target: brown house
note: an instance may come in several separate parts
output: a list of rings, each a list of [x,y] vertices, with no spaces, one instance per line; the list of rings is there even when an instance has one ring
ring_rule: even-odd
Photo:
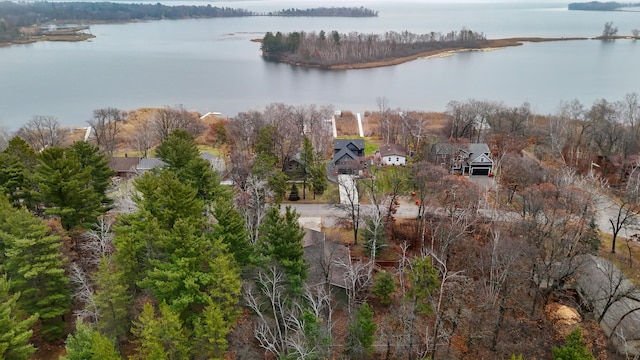
[[[130,178],[134,177],[137,173],[137,168],[140,162],[140,157],[113,157],[109,159],[109,168],[116,172],[116,176],[122,178]]]

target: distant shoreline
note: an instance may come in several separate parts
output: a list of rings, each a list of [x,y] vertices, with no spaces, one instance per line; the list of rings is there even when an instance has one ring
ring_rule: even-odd
[[[367,69],[397,65],[421,58],[428,58],[448,56],[459,52],[476,51],[487,51],[522,45],[526,42],[545,42],[566,41],[587,40],[591,39],[584,37],[552,38],[530,37],[517,37],[511,38],[488,40],[483,41],[480,45],[473,47],[454,47],[425,51],[407,56],[357,63],[352,63],[325,65],[316,64],[290,60],[286,55],[280,54],[276,55],[262,52],[264,58],[296,66],[329,70],[338,70]],[[261,39],[252,39],[253,42],[261,42]]]

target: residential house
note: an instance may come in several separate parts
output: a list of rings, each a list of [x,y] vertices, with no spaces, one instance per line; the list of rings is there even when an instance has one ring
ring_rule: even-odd
[[[115,172],[117,177],[126,179],[134,177],[137,173],[137,168],[140,161],[139,157],[126,157],[111,157],[108,164],[111,170]]]
[[[334,139],[334,151],[333,162],[334,168],[338,174],[358,174],[364,167],[365,145],[363,139]]]
[[[309,266],[307,280],[307,285],[314,286],[328,284],[337,288],[346,289],[347,287],[346,279],[344,275],[345,271],[344,267],[351,264],[349,249],[342,244],[326,240],[325,234],[316,230],[305,228],[305,236],[303,240],[303,257]]]
[[[382,165],[391,165],[395,166],[402,165],[406,165],[407,156],[406,150],[402,145],[396,144],[383,144],[377,151],[377,156],[379,156],[379,160]]]
[[[302,165],[301,157],[299,152],[294,155],[290,155],[285,158],[283,167],[283,171],[289,178],[293,180],[297,180],[301,179],[302,173],[303,172]]]
[[[434,147],[435,162],[449,169],[450,172],[458,174],[479,175],[488,175],[492,174],[494,165],[488,145],[485,143],[474,143],[468,144],[460,143],[456,144],[450,143],[438,143]]]
[[[168,165],[165,162],[158,158],[142,158],[139,163],[137,167],[137,169],[138,173],[142,173],[158,168],[162,168]]]
[[[491,153],[489,148],[486,143],[473,143],[469,145],[469,150],[468,155],[465,166],[465,171],[470,175],[490,175],[493,173],[493,169],[494,163],[491,157]]]

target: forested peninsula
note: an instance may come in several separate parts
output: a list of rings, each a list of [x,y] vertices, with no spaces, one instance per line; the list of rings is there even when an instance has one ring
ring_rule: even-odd
[[[620,11],[624,8],[633,7],[640,7],[640,3],[625,3],[611,2],[607,2],[591,1],[593,2],[577,3],[570,3],[568,6],[568,10],[598,11]]]
[[[82,41],[94,36],[83,32],[87,28],[80,28],[74,25],[92,23],[141,21],[169,19],[266,16],[298,16],[321,17],[376,17],[378,12],[362,7],[323,7],[307,9],[290,8],[272,12],[256,12],[238,8],[220,7],[208,5],[204,6],[168,6],[160,4],[131,4],[107,2],[41,2],[19,3],[5,1],[0,3],[0,44],[21,43],[45,40]],[[51,24],[66,24],[62,28]],[[75,26],[68,27],[68,23]]]
[[[534,42],[572,40],[583,40],[587,38],[535,38],[531,37],[499,39],[490,40],[483,34],[464,28],[458,31],[452,31],[447,33],[433,32],[426,34],[416,34],[408,32],[387,32],[383,34],[366,34],[355,32],[341,34],[336,31],[314,33],[316,32],[266,33],[261,42],[262,56],[268,60],[287,63],[298,66],[319,68],[331,70],[360,69],[396,65],[422,57],[445,55],[453,52],[488,49],[522,45],[523,42]]]

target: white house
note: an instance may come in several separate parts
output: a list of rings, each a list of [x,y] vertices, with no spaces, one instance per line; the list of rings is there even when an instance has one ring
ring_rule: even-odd
[[[392,165],[396,166],[401,165],[406,165],[406,151],[403,146],[395,144],[385,144],[380,147],[378,151],[380,157],[380,161],[382,165]]]

